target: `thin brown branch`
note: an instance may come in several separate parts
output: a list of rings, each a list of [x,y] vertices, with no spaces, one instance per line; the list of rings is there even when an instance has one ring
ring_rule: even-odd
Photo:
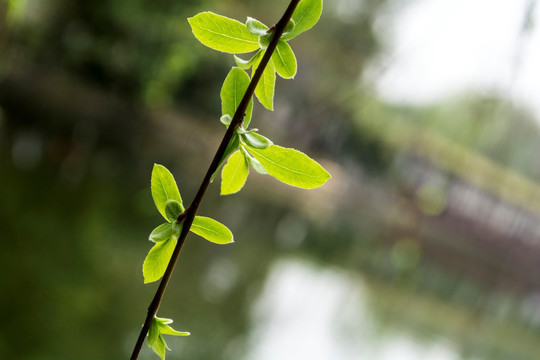
[[[255,91],[255,89],[276,47],[278,42],[291,18],[294,11],[300,0],[291,0],[291,1],[285,12],[275,27],[274,35],[257,69],[254,74],[246,91],[239,105],[215,155],[208,169],[195,197],[190,205],[182,215],[185,215],[184,222],[181,233],[166,270],[160,283],[153,299],[148,308],[147,315],[130,359],[133,360],[137,359],[152,321],[158,310],[163,296],[186,239],[195,216],[200,206],[211,181],[212,176],[218,168],[220,161],[223,157],[226,149],[236,130],[243,120],[245,114],[249,103]]]

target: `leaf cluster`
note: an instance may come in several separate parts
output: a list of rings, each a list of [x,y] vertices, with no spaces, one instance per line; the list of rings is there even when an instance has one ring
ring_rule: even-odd
[[[185,209],[175,179],[168,169],[156,163],[153,168],[151,179],[151,191],[156,208],[167,221],[154,229],[149,236],[149,240],[155,243],[144,260],[143,269],[144,283],[150,283],[158,280],[164,275],[178,241],[182,228],[183,216]],[[211,218],[196,215],[189,230],[214,244],[227,244],[233,242],[233,234],[226,226]],[[154,317],[149,332],[147,340],[148,345],[163,359],[165,358],[165,350],[167,346],[162,336],[164,334],[185,336],[190,334],[175,331],[168,325],[172,320]]]
[[[235,20],[210,12],[202,12],[188,19],[194,35],[202,44],[219,51],[234,54],[241,54],[257,51],[249,59],[245,60],[235,55],[235,61],[238,67],[245,70],[252,68],[252,74],[256,71],[263,54],[274,35],[274,27],[270,28],[254,18],[248,17],[245,24]],[[297,71],[297,64],[295,55],[288,41],[308,30],[316,24],[322,14],[322,0],[302,0],[295,10],[290,21],[282,35],[272,56],[255,91],[255,95],[263,106],[273,111],[273,103],[276,74],[286,79],[294,78]]]
[[[155,243],[149,252],[143,264],[144,283],[154,282],[163,276],[175,247],[182,228],[182,220],[178,221],[179,217],[185,210],[183,205],[181,196],[174,178],[168,169],[161,165],[155,164],[153,168],[151,180],[151,190],[153,199],[156,207],[167,222],[162,224],[157,227],[150,233],[149,240]],[[233,236],[230,230],[226,226],[210,218],[196,215],[189,230],[207,240],[217,244],[227,244],[233,242]]]
[[[221,195],[228,195],[240,191],[246,182],[250,168],[261,174],[268,174],[280,181],[293,186],[309,189],[321,186],[330,178],[330,174],[316,162],[300,151],[275,145],[271,140],[259,133],[257,129],[248,129],[252,119],[253,99],[250,100],[242,123],[236,130],[220,163],[223,168],[222,172]],[[224,82],[220,93],[222,106],[221,122],[228,127],[249,85],[251,79],[248,73],[251,69],[251,78],[259,66],[265,52],[275,33],[275,27],[270,28],[256,19],[248,17],[245,23],[209,12],[202,12],[188,19],[195,37],[202,43],[212,49],[233,54],[237,66],[231,69]],[[276,74],[286,79],[294,78],[297,72],[297,63],[295,55],[288,41],[313,27],[321,16],[322,8],[322,0],[303,0],[299,4],[278,43],[255,89],[255,96],[265,108],[273,111]],[[253,53],[249,59],[242,59],[235,54]]]
[[[167,345],[162,335],[188,336],[191,334],[188,332],[181,332],[173,329],[170,325],[173,321],[170,319],[154,317],[151,323],[148,335],[147,342],[149,347],[151,347],[154,352],[159,355],[161,359],[165,360],[165,353],[166,349],[170,350]]]

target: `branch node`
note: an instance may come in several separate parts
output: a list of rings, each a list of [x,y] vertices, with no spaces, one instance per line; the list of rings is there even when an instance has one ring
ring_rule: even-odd
[[[177,223],[180,224],[184,221],[187,216],[188,210],[189,208],[188,206],[188,209],[184,210],[183,212],[179,214],[176,220]]]

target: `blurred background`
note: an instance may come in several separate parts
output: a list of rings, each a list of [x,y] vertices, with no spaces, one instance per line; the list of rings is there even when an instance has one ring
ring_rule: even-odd
[[[175,328],[192,332],[189,338],[169,338],[169,359],[321,360],[336,359],[524,360],[540,358],[540,45],[540,8],[535,0],[325,0],[322,19],[314,29],[291,41],[300,66],[295,81],[277,81],[274,113],[256,105],[253,126],[282,146],[299,148],[323,164],[334,176],[324,187],[311,191],[290,188],[272,179],[252,173],[241,194],[220,198],[218,177],[211,187],[200,213],[226,223],[235,235],[235,245],[216,246],[194,236],[189,237],[158,315],[173,318]],[[147,235],[162,222],[150,195],[150,175],[153,162],[164,164],[174,173],[186,203],[192,199],[223,134],[219,98],[221,84],[233,62],[232,56],[213,51],[196,42],[185,19],[205,9],[244,21],[250,15],[272,26],[286,8],[288,1],[188,0],[0,0],[0,359],[128,359],[157,284],[143,286],[142,263],[151,245]],[[146,345],[140,359],[156,359]]]

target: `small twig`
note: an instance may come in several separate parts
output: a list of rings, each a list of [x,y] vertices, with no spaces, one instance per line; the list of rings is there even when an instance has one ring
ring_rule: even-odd
[[[164,293],[184,244],[188,233],[209,185],[213,174],[217,171],[219,164],[225,153],[226,149],[236,130],[242,122],[249,103],[255,91],[255,89],[276,47],[300,0],[291,0],[291,1],[285,12],[274,28],[274,35],[264,54],[264,55],[251,80],[215,155],[195,196],[190,206],[178,217],[177,221],[183,220],[184,224],[177,243],[165,272],[162,278],[152,301],[148,309],[146,318],[132,353],[130,360],[136,360],[137,359],[152,321],[158,310]]]

